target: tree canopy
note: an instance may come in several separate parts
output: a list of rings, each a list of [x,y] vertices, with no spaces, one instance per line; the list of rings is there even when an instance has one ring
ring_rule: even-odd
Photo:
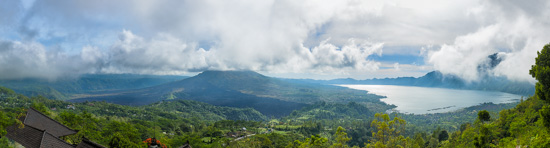
[[[538,98],[546,101],[550,101],[550,89],[547,87],[550,87],[550,44],[548,44],[544,46],[542,50],[537,52],[536,63],[532,67],[530,71],[528,73],[538,81],[536,84],[536,91],[535,93]]]
[[[481,110],[483,111],[479,111],[478,114],[478,119],[481,121],[489,121],[491,117],[490,116],[489,112],[485,110]]]
[[[529,70],[530,75],[536,79],[538,81],[535,86],[536,88],[535,94],[538,98],[547,102],[548,103],[550,103],[550,67],[550,44],[546,44],[543,48],[542,50],[537,52],[536,63],[532,67],[530,71]],[[543,120],[544,126],[550,129],[550,107],[548,106],[544,106],[542,110],[541,109],[539,113]]]

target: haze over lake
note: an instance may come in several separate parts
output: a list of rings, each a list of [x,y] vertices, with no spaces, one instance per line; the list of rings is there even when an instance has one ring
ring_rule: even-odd
[[[388,104],[393,104],[397,106],[396,110],[403,113],[425,114],[428,113],[438,113],[452,111],[486,102],[492,102],[496,104],[515,102],[522,98],[520,97],[522,96],[508,93],[488,91],[463,90],[439,88],[405,86],[404,86],[386,85],[338,85],[341,86],[361,90],[365,90],[369,93],[375,94],[388,97],[380,100]]]

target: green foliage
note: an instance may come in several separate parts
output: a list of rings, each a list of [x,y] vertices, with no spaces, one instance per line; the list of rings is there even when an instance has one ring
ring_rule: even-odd
[[[550,101],[550,48],[550,44],[546,44],[541,51],[538,51],[537,54],[538,55],[535,60],[535,65],[532,65],[531,70],[530,68],[529,74],[537,80],[538,80],[535,87],[536,87],[536,91],[535,93],[538,98],[542,100],[549,101]]]
[[[15,120],[13,116],[8,115],[8,113],[6,113],[0,110],[0,137],[3,137],[6,133],[6,127],[13,125],[15,122]]]
[[[541,116],[543,121],[543,125],[548,129],[550,130],[550,105],[547,105],[545,106],[539,111],[540,115]]]
[[[439,134],[438,136],[438,140],[440,141],[444,141],[448,139],[449,137],[448,132],[446,130],[442,130]]]
[[[147,138],[156,137],[164,143],[170,146],[176,147],[181,145],[188,139],[193,147],[209,147],[225,143],[229,143],[224,134],[230,131],[236,131],[244,126],[251,131],[257,131],[256,128],[261,127],[261,122],[257,121],[245,121],[248,120],[266,120],[265,116],[255,110],[213,106],[208,104],[194,101],[186,101],[182,100],[156,103],[151,105],[136,107],[119,105],[103,102],[93,102],[73,103],[39,97],[28,98],[21,95],[4,93],[0,98],[0,133],[5,134],[5,127],[13,124],[17,116],[22,115],[26,108],[32,107],[44,113],[63,124],[71,128],[79,131],[77,134],[63,137],[63,139],[72,144],[78,144],[84,137],[106,146],[121,147],[138,147],[143,140]],[[294,139],[284,139],[284,145],[297,138],[293,137],[288,137]],[[205,141],[201,139],[206,136],[211,137],[211,140]],[[69,109],[65,107],[72,104],[76,109]],[[0,143],[9,143],[3,138]],[[8,88],[2,92],[10,92]]]
[[[388,114],[384,114],[376,113],[375,115],[375,119],[372,121],[371,126],[376,128],[378,132],[371,132],[374,138],[373,142],[367,145],[367,147],[397,147],[402,146],[400,147],[406,146],[407,142],[404,137],[400,134],[405,131],[406,121],[395,116],[391,121]]]
[[[489,130],[486,126],[482,126],[480,130],[480,135],[475,138],[474,145],[479,148],[484,148],[489,147],[489,141],[490,143],[489,134]]]
[[[406,114],[399,114],[399,116],[406,120],[411,129],[409,132],[408,130],[406,134],[413,135],[412,132],[428,132],[433,131],[439,128],[450,131],[464,130],[464,124],[472,123],[477,120],[478,111],[483,110],[487,110],[492,117],[498,117],[497,113],[503,110],[514,108],[519,103],[516,102],[512,103],[504,103],[500,104],[488,103],[484,103],[474,106],[468,107],[455,111],[443,113],[425,114],[420,115]],[[430,139],[424,139],[427,141]]]
[[[532,97],[521,102],[515,108],[503,110],[499,113],[499,117],[494,120],[482,124],[479,122],[472,124],[463,124],[459,131],[452,133],[447,143],[443,143],[442,147],[527,147],[546,147],[548,138],[548,130],[540,130],[544,128],[544,123],[541,119],[542,109],[545,102],[534,97]]]
[[[320,136],[321,135],[312,135],[311,138],[306,138],[303,142],[299,140],[295,140],[295,141],[286,146],[286,148],[319,148],[328,147],[328,139]]]
[[[347,148],[349,147],[346,143],[352,139],[348,137],[346,131],[345,133],[345,129],[340,126],[337,129],[336,133],[334,134],[335,140],[336,142],[330,147],[333,148]]]
[[[12,90],[8,88],[0,86],[0,96],[13,95],[15,95],[15,92]]]
[[[424,147],[425,143],[425,142],[421,133],[418,133],[414,136],[413,147],[418,147],[416,148],[423,147]]]
[[[37,103],[33,103],[32,102],[31,107],[37,110],[46,115],[50,115],[50,112],[48,111],[49,109],[43,104],[45,103],[38,102]]]
[[[367,119],[372,117],[373,113],[363,104],[358,103],[354,102],[350,102],[346,104],[336,103],[327,103],[322,101],[295,111],[289,116],[284,118],[294,118],[300,120],[310,120],[312,119],[317,120],[321,120],[325,119],[327,120],[350,119]]]
[[[490,117],[491,119],[489,112],[485,110],[481,110],[483,111],[479,111],[478,114],[478,119],[481,121],[490,121]]]
[[[542,50],[537,52],[536,63],[532,67],[529,72],[531,76],[538,80],[535,87],[536,88],[536,92],[535,93],[538,98],[547,102],[550,102],[550,44],[548,44],[544,46]],[[549,107],[546,107],[541,110],[540,114],[543,119],[544,125],[546,128],[550,129],[550,112]]]
[[[123,134],[116,132],[112,137],[108,145],[108,147],[113,148],[125,148],[136,147],[140,147],[135,143],[134,143],[129,140],[124,136],[121,135]]]

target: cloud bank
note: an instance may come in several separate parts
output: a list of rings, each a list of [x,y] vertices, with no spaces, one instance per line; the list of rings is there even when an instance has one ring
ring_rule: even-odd
[[[468,34],[456,37],[454,43],[448,44],[443,44],[440,49],[429,53],[429,63],[433,64],[435,68],[445,73],[449,73],[457,75],[472,81],[476,81],[482,78],[483,73],[478,70],[477,67],[487,62],[488,56],[496,52],[503,61],[487,73],[496,76],[503,76],[513,80],[535,82],[527,72],[535,62],[536,52],[542,49],[544,45],[550,43],[550,11],[550,3],[547,1],[485,1],[482,4],[470,10],[469,14],[474,16],[478,19],[483,21],[484,25],[476,31]]]
[[[302,1],[284,0],[268,0],[264,1],[236,0],[169,1],[165,0],[151,1],[109,1],[105,0],[89,1],[59,1],[55,0],[27,1],[9,1],[0,1],[0,79],[39,78],[53,79],[70,75],[89,73],[179,74],[208,70],[252,70],[275,74],[330,75],[359,78],[394,76],[419,76],[431,70],[436,70],[457,75],[472,81],[481,79],[478,67],[487,61],[487,56],[497,53],[503,60],[487,74],[523,81],[533,81],[527,73],[538,51],[549,41],[549,2],[543,0],[526,2],[504,1],[456,0],[447,1],[425,0],[411,2],[406,0],[391,0],[387,1],[369,0],[306,0]],[[382,62],[372,60],[370,56],[391,55],[411,55],[425,58],[423,65],[386,60]]]

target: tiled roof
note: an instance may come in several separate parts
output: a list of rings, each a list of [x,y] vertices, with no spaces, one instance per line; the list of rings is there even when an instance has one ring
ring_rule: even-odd
[[[23,122],[23,124],[15,124],[6,128],[7,134],[5,136],[19,143],[27,148],[76,148],[74,147],[83,148],[106,148],[85,138],[83,140],[78,146],[70,144],[63,140],[58,138],[62,136],[71,135],[77,133],[77,131],[73,130],[58,122],[52,119],[38,111],[32,108],[30,108],[25,116],[19,118],[19,120]],[[23,127],[19,128],[20,125]]]
[[[68,143],[61,139],[60,139],[49,133],[49,131],[45,131],[47,132],[44,132],[44,137],[43,135],[42,141],[40,146],[43,148],[74,148],[75,146]]]
[[[5,136],[19,143],[25,147],[28,148],[50,148],[48,147],[57,148],[74,148],[74,146],[66,142],[43,130],[33,127],[29,125],[25,125],[23,128],[19,128],[17,124],[7,127],[6,129],[8,134]]]
[[[98,144],[91,141],[86,138],[83,138],[83,140],[81,142],[76,148],[107,148],[103,146]]]
[[[40,147],[40,145],[44,131],[30,126],[26,126],[23,128],[18,128],[19,125],[15,124],[6,128],[7,133],[6,136],[7,137],[15,141],[16,141],[22,145],[27,148],[36,148]]]
[[[52,119],[38,111],[32,108],[28,109],[28,110],[26,115],[22,121],[24,124],[32,126],[41,130],[45,130],[49,133],[56,137],[60,137],[75,134],[79,131],[77,131],[73,130],[66,126]]]

